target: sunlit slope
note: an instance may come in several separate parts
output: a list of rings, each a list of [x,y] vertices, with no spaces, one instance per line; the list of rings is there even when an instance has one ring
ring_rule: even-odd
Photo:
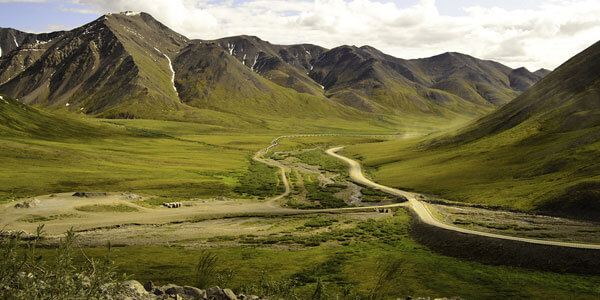
[[[86,139],[114,135],[121,135],[126,133],[113,126],[104,125],[82,119],[69,115],[56,115],[49,113],[19,102],[12,98],[5,95],[0,95],[0,138],[23,137],[27,137],[46,140],[76,138]]]
[[[452,200],[483,203],[527,210],[535,210],[555,214],[598,219],[600,215],[600,69],[600,44],[597,43],[568,61],[518,98],[491,114],[475,122],[456,133],[410,141],[402,140],[380,144],[355,146],[348,148],[354,155],[363,159],[375,178],[383,183],[437,194]]]
[[[323,96],[319,97],[304,93],[299,93],[292,89],[282,87],[258,75],[216,44],[195,43],[183,49],[175,59],[176,82],[180,89],[181,98],[191,106],[244,115],[251,115],[260,116],[269,115],[274,118],[292,116],[331,117],[340,116],[352,110],[337,105]]]

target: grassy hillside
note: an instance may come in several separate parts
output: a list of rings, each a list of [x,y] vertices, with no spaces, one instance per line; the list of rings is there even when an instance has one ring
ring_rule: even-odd
[[[373,177],[382,183],[440,195],[451,200],[481,203],[568,216],[597,219],[600,214],[600,121],[600,62],[600,44],[595,44],[564,64],[518,98],[491,114],[454,133],[413,140],[401,140],[373,145],[361,145],[350,147],[347,151],[364,162],[368,166]]]
[[[125,134],[122,130],[109,126],[102,126],[95,122],[89,120],[85,120],[72,115],[58,115],[49,113],[22,103],[6,95],[0,95],[0,138],[22,137],[26,137],[47,140],[52,140],[56,139],[61,140],[72,138],[89,139],[112,135],[116,135]]]

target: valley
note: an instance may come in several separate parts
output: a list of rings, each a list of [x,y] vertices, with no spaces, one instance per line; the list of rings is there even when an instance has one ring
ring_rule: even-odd
[[[209,249],[221,259],[219,271],[230,275],[217,284],[243,288],[256,281],[247,279],[263,276],[265,281],[297,276],[302,272],[327,279],[332,292],[344,286],[347,281],[359,280],[356,292],[368,289],[371,282],[353,272],[347,273],[346,268],[358,268],[368,274],[376,271],[367,262],[375,265],[382,257],[402,259],[407,268],[419,271],[410,277],[409,282],[399,293],[454,294],[460,291],[435,281],[427,284],[420,280],[439,270],[441,263],[445,280],[468,282],[469,288],[459,292],[464,298],[473,295],[495,297],[499,294],[525,296],[539,293],[539,284],[531,282],[529,288],[517,289],[525,278],[539,278],[548,283],[543,287],[549,295],[581,293],[581,297],[594,291],[575,288],[564,289],[554,285],[553,280],[572,282],[585,281],[596,278],[576,275],[566,275],[552,279],[552,273],[538,272],[534,275],[525,269],[519,270],[507,280],[505,267],[496,267],[464,262],[430,253],[428,249],[414,243],[407,235],[409,215],[406,210],[408,202],[393,204],[394,199],[362,189],[363,198],[367,195],[384,202],[365,202],[366,207],[329,208],[292,207],[297,204],[314,205],[306,196],[308,188],[304,179],[319,174],[315,179],[318,187],[325,183],[336,186],[335,197],[340,196],[348,206],[353,204],[349,198],[352,193],[339,193],[350,188],[341,186],[354,182],[366,184],[355,178],[350,179],[358,169],[349,169],[343,160],[329,156],[325,151],[333,154],[340,149],[332,146],[420,138],[397,136],[305,135],[276,139],[266,154],[264,148],[254,156],[258,159],[264,155],[264,162],[278,167],[273,176],[287,179],[289,190],[281,186],[271,197],[259,196],[255,198],[213,196],[183,199],[146,194],[90,193],[89,197],[72,196],[73,192],[35,197],[40,203],[31,208],[14,208],[15,202],[5,203],[2,213],[3,228],[22,229],[32,233],[38,224],[45,224],[47,243],[55,243],[69,227],[73,227],[78,233],[78,243],[89,256],[103,255],[102,246],[110,241],[114,248],[117,266],[139,280],[186,284],[189,276],[193,276],[193,268],[180,267],[181,260],[188,261],[204,249]],[[482,292],[484,280],[491,280],[494,275],[509,289],[500,292],[492,289]],[[343,269],[328,270],[310,269],[313,264],[327,264],[340,259],[339,254],[345,258],[338,262]],[[308,281],[297,283],[297,294],[310,293],[315,282],[311,279],[298,279]],[[231,143],[231,138],[197,136],[193,139],[211,143]],[[181,208],[161,208],[162,202],[173,202],[175,198],[183,204]],[[491,275],[488,279],[463,276],[474,276],[483,270]],[[284,264],[288,259],[301,259],[301,263],[294,265]],[[164,270],[159,277],[152,271],[155,267]],[[478,232],[495,232],[482,226]],[[416,197],[411,193],[401,192],[403,196]],[[241,140],[248,140],[247,136],[234,144],[244,144]],[[125,256],[138,258],[124,260]],[[122,205],[134,210],[122,209]],[[247,147],[256,147],[246,142]],[[385,190],[391,188],[376,186]]]

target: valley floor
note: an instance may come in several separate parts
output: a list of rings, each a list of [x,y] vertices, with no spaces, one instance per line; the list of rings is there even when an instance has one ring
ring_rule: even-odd
[[[458,296],[473,299],[568,297],[595,299],[600,295],[598,276],[558,274],[510,267],[488,266],[439,255],[413,241],[407,234],[410,218],[405,209],[408,203],[398,195],[393,196],[354,182],[345,163],[324,153],[330,146],[367,143],[400,138],[396,136],[311,136],[282,140],[266,154],[260,150],[273,136],[229,135],[225,136],[188,134],[156,137],[146,141],[146,147],[129,154],[122,141],[114,144],[79,149],[84,161],[92,158],[91,152],[106,153],[107,149],[116,155],[105,162],[119,163],[134,162],[127,173],[134,174],[157,153],[171,153],[159,159],[166,169],[147,174],[147,180],[153,182],[160,174],[160,184],[155,183],[153,188],[144,188],[142,182],[126,186],[90,186],[89,190],[103,191],[86,197],[73,196],[74,191],[18,199],[4,204],[0,216],[3,229],[32,231],[43,223],[51,243],[60,237],[62,232],[72,227],[78,232],[78,242],[89,256],[102,256],[106,251],[99,247],[109,241],[114,245],[112,256],[120,270],[132,275],[139,280],[193,285],[195,262],[205,248],[220,257],[214,284],[231,287],[238,291],[272,285],[276,282],[290,284],[299,295],[309,296],[321,279],[331,294],[343,295],[344,291],[365,296],[377,285],[376,280],[382,266],[394,262],[402,266],[402,276],[381,289],[387,297],[414,296]],[[456,226],[502,234],[530,236],[534,230],[519,230],[524,228],[545,226],[544,233],[560,228],[562,236],[532,236],[536,238],[561,239],[569,235],[573,241],[598,242],[600,231],[595,224],[546,222],[542,225],[518,226],[508,221],[507,212],[470,210],[441,203],[429,203],[429,207],[437,219]],[[511,213],[514,223],[522,222],[526,215]],[[181,202],[180,208],[165,208],[162,203]],[[571,232],[580,232],[586,239],[575,238]],[[285,174],[283,182],[276,177],[279,170]],[[14,208],[17,203],[30,205],[30,208]],[[43,142],[31,142],[32,149],[36,149]],[[224,165],[208,163],[215,158]],[[164,151],[168,143],[175,151]],[[238,172],[241,166],[248,168],[248,172]],[[51,258],[53,249],[43,250]],[[258,150],[259,154],[251,161],[252,153]],[[186,165],[192,157],[196,165]],[[90,169],[92,176],[101,176]],[[501,217],[503,221],[488,220]],[[261,161],[274,167],[269,169]],[[180,174],[197,174],[188,177]],[[32,170],[41,166],[31,165]],[[589,231],[582,233],[583,226]]]

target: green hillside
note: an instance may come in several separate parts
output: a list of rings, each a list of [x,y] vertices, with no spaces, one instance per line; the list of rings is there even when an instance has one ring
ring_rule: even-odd
[[[600,42],[571,59],[515,100],[457,132],[413,140],[401,140],[375,145],[361,145],[348,148],[351,153],[365,162],[375,179],[385,184],[414,189],[423,192],[436,194],[451,200],[480,203],[568,216],[597,219],[600,214],[600,105],[600,73]]]
[[[0,137],[4,138],[15,137],[29,137],[46,140],[76,138],[96,138],[106,136],[123,134],[123,131],[111,126],[106,126],[70,115],[55,115],[38,109],[22,103],[12,98],[5,95],[0,95]]]

